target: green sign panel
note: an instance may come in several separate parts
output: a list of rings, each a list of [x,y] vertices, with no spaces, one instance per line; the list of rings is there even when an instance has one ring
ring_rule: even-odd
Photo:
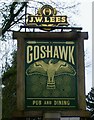
[[[25,105],[26,109],[37,108],[56,108],[63,109],[72,108],[77,108],[77,82],[76,63],[76,45],[75,41],[57,40],[52,41],[48,40],[47,41],[42,39],[43,40],[33,40],[27,39],[29,40],[25,40]]]

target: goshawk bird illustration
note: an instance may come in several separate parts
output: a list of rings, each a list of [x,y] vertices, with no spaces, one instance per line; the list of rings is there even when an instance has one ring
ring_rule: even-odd
[[[27,75],[31,75],[36,74],[37,75],[38,74],[46,76],[48,76],[47,87],[48,89],[53,88],[55,88],[55,82],[54,77],[57,76],[64,74],[66,74],[70,75],[75,76],[76,73],[74,68],[69,64],[66,62],[60,60],[56,63],[53,63],[52,60],[49,60],[48,64],[41,60],[39,61],[38,61],[32,64],[27,68],[26,73]]]

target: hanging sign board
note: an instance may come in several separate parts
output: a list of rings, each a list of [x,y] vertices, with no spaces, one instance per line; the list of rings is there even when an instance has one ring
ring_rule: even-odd
[[[35,40],[27,39],[29,40],[25,40],[25,103],[26,109],[37,108],[63,108],[61,109],[77,108],[77,84],[76,57],[76,45],[75,41],[65,41],[67,40],[60,41],[56,40],[50,41],[50,39],[46,40],[48,41],[42,40]]]
[[[66,15],[60,16],[61,15],[57,16],[56,13],[57,15],[57,10],[51,6],[49,5],[44,5],[43,7],[38,9],[37,15],[28,14],[27,17],[27,23],[25,23],[29,26],[39,26],[44,27],[40,29],[48,31],[52,30],[52,28],[46,28],[48,25],[48,27],[63,26],[67,26],[68,24],[67,20],[67,16]]]

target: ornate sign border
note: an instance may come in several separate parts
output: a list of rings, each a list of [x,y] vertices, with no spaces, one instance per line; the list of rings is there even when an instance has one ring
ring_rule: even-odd
[[[42,6],[42,8],[39,8],[37,12],[37,15],[33,15],[29,14],[27,16],[26,25],[31,26],[42,26],[44,27],[40,29],[48,31],[52,30],[52,28],[45,28],[48,27],[63,26],[68,26],[69,25],[67,20],[67,16],[66,15],[62,16],[58,15],[60,16],[57,15],[57,10],[51,6],[49,5],[46,5]]]

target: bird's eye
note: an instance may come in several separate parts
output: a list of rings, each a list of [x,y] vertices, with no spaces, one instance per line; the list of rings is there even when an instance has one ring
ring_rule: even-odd
[[[60,68],[63,68],[67,66],[67,65],[64,61],[60,66]]]
[[[39,65],[36,61],[35,66],[39,66]]]
[[[34,63],[37,65],[39,65],[39,63]]]
[[[66,66],[66,62],[63,62],[63,66]]]
[[[33,65],[36,67],[42,67],[42,65],[37,62]]]

